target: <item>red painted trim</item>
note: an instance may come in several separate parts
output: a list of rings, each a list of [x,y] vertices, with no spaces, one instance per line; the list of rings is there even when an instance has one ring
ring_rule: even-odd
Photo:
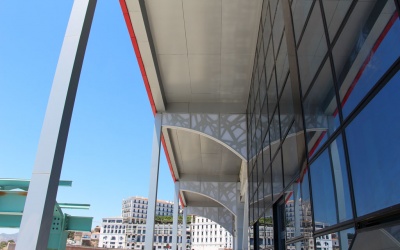
[[[169,155],[166,145],[165,140],[163,134],[161,137],[162,144],[164,148],[164,151],[166,155],[167,160],[171,174],[174,182],[176,181],[176,178],[172,168],[172,166]]]
[[[157,113],[156,108],[149,83],[144,65],[139,48],[138,44],[132,25],[130,17],[125,0],[119,0],[123,14],[129,34],[135,53],[137,60],[142,76],[145,86],[147,94],[149,99],[153,114],[154,115]]]
[[[127,7],[125,0],[119,0],[120,4],[126,24],[131,40],[135,53],[137,60],[142,76],[145,87],[148,97],[152,110],[154,117],[157,112],[154,100],[149,83],[146,72],[145,67],[141,55],[136,37],[133,29],[131,19]],[[165,142],[163,135],[161,139],[164,149],[171,174],[174,182],[177,181],[175,176],[173,170],[171,162],[167,148]],[[181,202],[181,206],[184,207],[181,196],[179,196]]]
[[[287,203],[290,199],[293,193],[293,191],[291,191],[288,196],[285,200],[285,204],[287,204]]]

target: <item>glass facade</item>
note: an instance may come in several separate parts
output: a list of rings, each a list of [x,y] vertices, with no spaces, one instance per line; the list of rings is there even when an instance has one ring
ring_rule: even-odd
[[[400,35],[399,2],[395,0],[348,1],[342,0],[264,0],[261,15],[247,110],[248,169],[249,195],[249,217],[251,236],[251,249],[348,249],[358,234],[365,236],[370,224],[383,223],[396,220],[395,216],[400,213],[400,183],[397,179],[400,174],[400,78]]]

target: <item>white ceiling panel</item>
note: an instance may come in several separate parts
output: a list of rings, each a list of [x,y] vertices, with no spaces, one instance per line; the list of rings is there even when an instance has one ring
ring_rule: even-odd
[[[221,153],[221,148],[222,146],[218,143],[206,137],[202,136],[200,138],[201,146],[201,150],[203,154],[216,154]]]
[[[177,159],[177,169],[180,176],[185,178],[191,176],[199,180],[203,180],[216,181],[225,180],[228,176],[230,180],[238,178],[242,161],[238,156],[218,142],[201,135],[189,131],[172,129],[168,129],[168,133],[173,151],[175,159]]]
[[[158,55],[158,59],[160,72],[163,82],[164,87],[167,91],[172,90],[176,91],[184,95],[190,95],[190,81],[188,60],[187,55]]]
[[[186,38],[183,14],[182,4],[182,0],[169,0],[167,1],[146,1],[146,7],[151,9],[150,13],[149,11],[150,28],[152,31],[153,40],[156,48],[157,48],[157,54],[187,54],[186,42]]]
[[[151,0],[145,1],[146,14],[142,14],[136,0],[127,0],[134,30],[139,42],[148,41],[145,25],[150,29],[152,40],[151,46],[140,49],[144,59],[146,70],[153,67],[160,71],[161,81],[149,84],[164,84],[158,89],[163,89],[167,109],[173,103],[187,103],[188,108],[200,103],[213,103],[212,107],[220,105],[232,105],[229,112],[234,112],[233,107],[237,108],[236,113],[243,113],[246,107],[259,24],[262,2],[261,0],[246,1],[240,0],[175,0],[163,1]],[[154,47],[155,54],[158,65],[152,66],[148,61],[154,58],[148,56],[150,47]],[[200,112],[211,112],[208,105],[199,105]],[[156,103],[157,111],[163,111],[162,107]]]
[[[257,1],[229,0],[222,0],[222,27],[221,48],[222,54],[251,54],[251,50],[255,41],[254,38],[254,24],[258,23],[256,19],[257,15],[259,2]]]
[[[208,0],[196,1],[190,0],[192,1],[183,1],[184,16],[188,48],[188,54],[220,54],[221,50],[221,0]]]
[[[192,93],[197,94],[207,94],[218,93],[220,85],[221,79],[221,72],[220,67],[221,59],[220,55],[189,55],[189,65],[191,81],[191,89]]]

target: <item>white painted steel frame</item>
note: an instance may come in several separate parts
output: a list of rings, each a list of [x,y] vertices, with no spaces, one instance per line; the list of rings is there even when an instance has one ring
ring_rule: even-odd
[[[74,103],[87,43],[93,18],[97,0],[75,0],[72,9],[55,74],[44,121],[40,138],[32,176],[22,218],[17,246],[16,250],[28,250],[32,249],[41,250],[47,249],[54,208],[66,145]]]

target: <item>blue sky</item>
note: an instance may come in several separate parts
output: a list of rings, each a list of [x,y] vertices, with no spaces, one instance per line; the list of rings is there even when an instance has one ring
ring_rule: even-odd
[[[102,217],[121,215],[121,199],[137,195],[147,197],[150,177],[151,144],[153,124],[154,119],[118,0],[98,0],[79,85],[62,170],[61,179],[73,181],[73,187],[59,187],[57,202],[91,203],[91,207],[89,211],[67,210],[69,214],[94,217],[94,225],[99,224]],[[1,0],[0,6],[0,178],[30,178],[32,171],[48,99],[73,0],[56,1],[50,0],[20,2],[11,0]],[[164,154],[161,151],[160,177],[158,199],[173,200],[173,183]],[[16,231],[0,228],[0,233]]]

